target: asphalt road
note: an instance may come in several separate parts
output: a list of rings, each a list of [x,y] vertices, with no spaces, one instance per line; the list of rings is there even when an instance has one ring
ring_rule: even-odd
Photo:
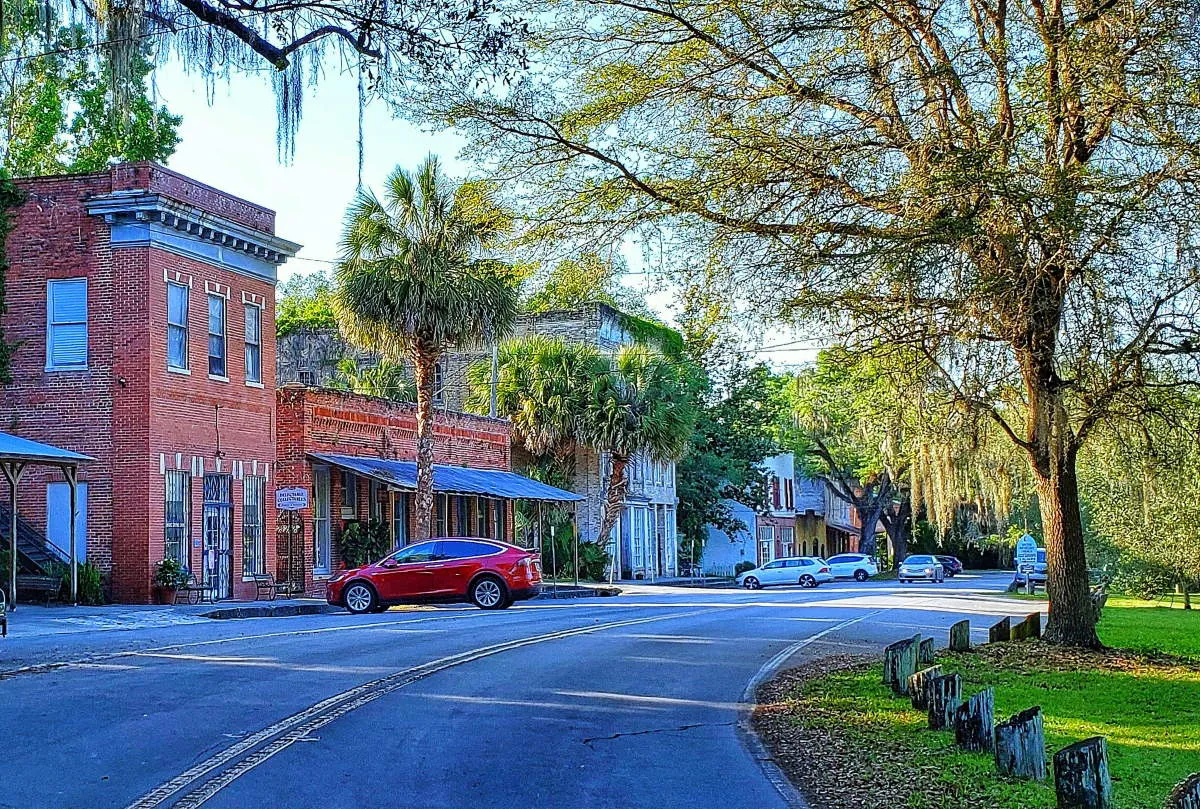
[[[998,596],[1011,575],[963,576],[943,585],[847,582],[809,590],[787,588],[753,592],[639,587],[617,598],[525,603],[495,614],[470,608],[398,610],[371,616],[330,615],[185,624],[0,642],[0,807],[114,809],[285,807],[387,807],[391,809],[477,807],[788,807],[788,790],[776,788],[742,729],[748,686],[778,666],[835,651],[867,651],[923,630],[943,643],[950,623],[972,615],[975,631],[1026,606]]]

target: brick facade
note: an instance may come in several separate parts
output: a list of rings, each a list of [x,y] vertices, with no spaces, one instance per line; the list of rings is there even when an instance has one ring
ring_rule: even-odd
[[[3,318],[9,339],[20,343],[13,359],[13,382],[0,393],[3,430],[93,456],[94,461],[80,467],[80,483],[87,483],[87,560],[101,568],[116,601],[148,602],[153,565],[164,556],[166,472],[181,472],[191,481],[184,562],[203,579],[206,559],[216,560],[224,549],[213,532],[211,552],[205,557],[204,474],[229,475],[227,597],[253,598],[254,585],[243,577],[243,502],[246,477],[264,477],[265,526],[274,526],[272,473],[275,395],[274,306],[275,267],[298,247],[274,237],[274,213],[149,163],[138,163],[86,175],[37,178],[19,181],[28,198],[15,212],[9,243],[8,311]],[[82,370],[47,370],[47,282],[66,278],[87,278],[87,363]],[[187,287],[187,368],[167,369],[167,281]],[[24,478],[18,504],[22,516],[44,531],[47,523],[47,484],[62,479],[60,473],[31,469]],[[208,374],[208,295],[225,298],[225,376]],[[260,309],[261,383],[246,379],[245,340],[246,305]],[[266,565],[273,565],[273,531],[263,538]]]
[[[416,528],[411,494],[376,486],[376,506],[370,498],[373,487],[365,477],[354,475],[355,505],[346,509],[337,477],[332,477],[329,492],[331,559],[327,571],[314,570],[314,531],[315,471],[324,467],[308,457],[311,452],[410,461],[416,458],[416,406],[353,393],[288,384],[278,390],[276,416],[277,455],[276,482],[278,487],[303,487],[310,492],[309,508],[296,513],[303,527],[302,539],[304,590],[312,595],[323,595],[325,578],[343,564],[337,553],[337,536],[351,522],[394,518],[395,498],[404,499],[408,537]],[[506,471],[511,471],[511,430],[508,421],[437,410],[434,422],[434,463]],[[456,499],[452,496],[445,507],[447,535],[467,535],[473,527],[458,525]],[[503,509],[503,539],[513,540],[513,508]],[[279,557],[275,571],[281,582],[292,577],[288,560]],[[472,510],[480,507],[481,498],[470,498]],[[395,544],[403,544],[405,536],[394,536]],[[341,474],[336,467],[329,470],[332,476]],[[501,513],[493,507],[489,517]]]

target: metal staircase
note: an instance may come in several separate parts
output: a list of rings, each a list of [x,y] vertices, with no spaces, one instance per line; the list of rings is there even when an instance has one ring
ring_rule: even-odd
[[[53,573],[54,563],[69,564],[69,557],[49,541],[44,534],[21,517],[18,512],[17,531],[18,573],[49,575]],[[8,504],[0,504],[0,548],[6,551],[10,546],[9,530],[11,522],[11,511]]]

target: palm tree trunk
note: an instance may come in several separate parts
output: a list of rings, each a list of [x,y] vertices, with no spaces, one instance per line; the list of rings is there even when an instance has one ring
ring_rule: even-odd
[[[609,477],[602,521],[597,539],[602,545],[606,544],[609,536],[620,515],[621,509],[625,498],[627,483],[625,472],[629,461],[627,457],[613,454],[611,458],[611,468]]]
[[[434,444],[433,427],[434,369],[437,357],[434,353],[417,349],[412,355],[417,393],[416,414],[417,448],[416,462],[417,472],[415,502],[415,541],[427,540],[432,534],[432,524],[434,504],[433,477]]]

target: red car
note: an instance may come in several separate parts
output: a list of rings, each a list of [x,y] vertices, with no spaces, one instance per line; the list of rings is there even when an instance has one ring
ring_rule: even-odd
[[[352,613],[380,612],[394,604],[436,601],[470,601],[482,609],[504,609],[515,601],[531,598],[540,591],[541,577],[540,558],[536,552],[493,540],[469,538],[438,538],[406,546],[377,563],[336,573],[327,583],[326,598],[329,604],[346,607]]]

